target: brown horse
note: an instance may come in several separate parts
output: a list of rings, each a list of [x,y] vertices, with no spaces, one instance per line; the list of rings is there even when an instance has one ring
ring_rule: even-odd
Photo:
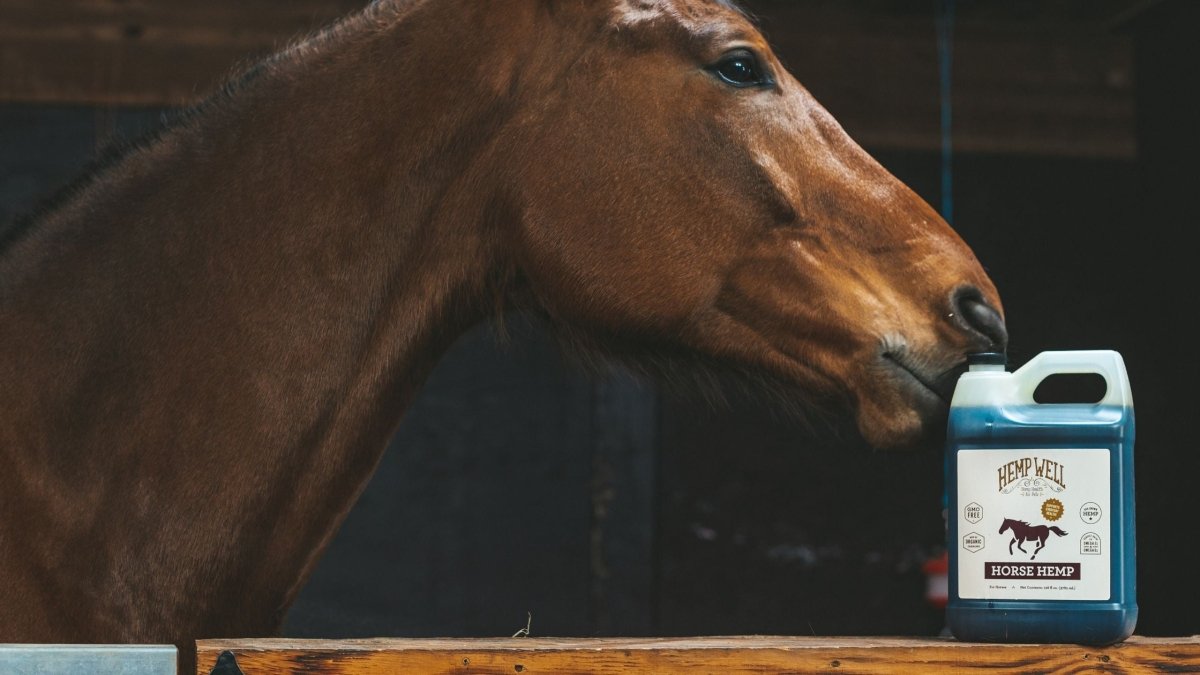
[[[367,480],[403,412],[445,347],[467,327],[507,307],[533,307],[585,342],[669,362],[685,355],[710,366],[747,372],[813,399],[844,399],[866,439],[879,446],[908,445],[942,424],[947,403],[939,378],[959,365],[968,351],[998,347],[1006,340],[997,292],[967,247],[932,209],[871,159],[782,67],[756,29],[734,8],[715,0],[380,0],[357,16],[268,60],[155,139],[109,162],[42,216],[5,232],[0,260],[0,641],[188,641],[195,637],[270,635]]]

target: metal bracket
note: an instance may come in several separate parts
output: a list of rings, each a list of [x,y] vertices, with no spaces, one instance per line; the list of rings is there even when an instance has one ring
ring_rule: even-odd
[[[240,668],[232,651],[226,650],[221,653],[209,675],[246,675]]]

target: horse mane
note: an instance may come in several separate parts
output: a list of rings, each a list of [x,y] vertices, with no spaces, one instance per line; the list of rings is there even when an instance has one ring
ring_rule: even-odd
[[[241,93],[264,75],[275,71],[305,54],[317,52],[362,24],[377,24],[386,9],[397,15],[422,0],[373,0],[363,10],[340,18],[330,24],[291,38],[282,49],[275,49],[267,56],[240,60],[233,65],[214,91],[194,104],[163,112],[158,126],[132,138],[115,137],[108,140],[71,180],[39,201],[29,210],[12,218],[7,225],[0,223],[0,260],[20,240],[32,231],[43,220],[80,197],[104,175],[130,157],[153,147],[170,134],[188,128],[197,121],[215,112],[228,109]]]
[[[42,219],[57,211],[85,192],[102,175],[128,157],[155,144],[169,129],[176,114],[165,112],[158,128],[132,140],[121,138],[110,139],[106,144],[69,182],[42,198],[29,210],[12,218],[6,226],[0,227],[0,258],[36,226]]]

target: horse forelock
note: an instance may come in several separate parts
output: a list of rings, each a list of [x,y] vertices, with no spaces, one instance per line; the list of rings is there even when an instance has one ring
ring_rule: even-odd
[[[647,12],[652,13],[665,11],[693,19],[709,18],[731,12],[749,19],[751,15],[732,0],[617,0],[616,8],[639,12]]]
[[[727,35],[735,37],[755,30],[751,17],[734,3],[727,0],[617,0],[611,11],[609,26],[618,33],[630,33],[635,36],[644,33],[668,35],[685,43],[705,43]],[[648,35],[648,44],[654,44]]]

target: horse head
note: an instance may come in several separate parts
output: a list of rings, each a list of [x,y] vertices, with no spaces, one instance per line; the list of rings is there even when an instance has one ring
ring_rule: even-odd
[[[792,389],[795,396],[848,402],[865,439],[879,447],[911,444],[942,424],[955,373],[969,351],[1003,348],[1007,338],[997,291],[968,247],[934,210],[869,156],[785,69],[754,25],[734,7],[717,0],[623,0],[606,3],[549,3],[546,15],[556,30],[544,30],[525,58],[525,86],[537,87],[514,117],[521,121],[510,137],[517,162],[510,196],[519,212],[513,255],[532,296],[555,320],[610,345],[631,344],[660,355],[695,354],[705,362],[759,374]]]
[[[1014,525],[1014,521],[1011,519],[1005,519],[1002,524],[1001,528],[999,530],[998,534],[1002,534],[1009,529]]]

